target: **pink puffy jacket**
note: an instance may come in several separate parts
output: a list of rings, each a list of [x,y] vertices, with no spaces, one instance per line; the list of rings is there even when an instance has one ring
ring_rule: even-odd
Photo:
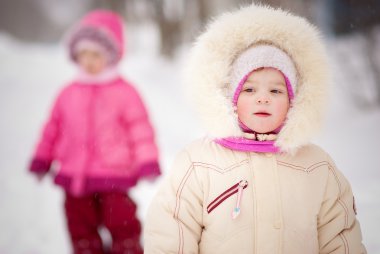
[[[49,170],[51,162],[56,159],[59,163],[59,170],[56,176],[55,182],[74,194],[78,195],[90,192],[111,190],[118,189],[122,190],[135,185],[138,178],[149,175],[155,176],[160,174],[158,163],[158,153],[154,138],[154,133],[142,101],[134,88],[120,77],[108,84],[98,85],[91,85],[74,82],[63,90],[58,97],[52,110],[51,115],[45,126],[41,139],[36,149],[34,159],[31,166],[32,171],[38,173],[45,173]]]
[[[126,190],[135,184],[139,178],[146,176],[153,177],[160,174],[158,162],[158,151],[154,139],[154,133],[148,118],[147,112],[139,95],[133,87],[116,74],[109,80],[96,83],[87,83],[77,80],[68,85],[59,95],[52,110],[51,115],[45,126],[41,139],[37,146],[30,168],[32,172],[43,174],[48,172],[53,161],[58,162],[58,171],[54,181],[73,194],[79,195],[99,191]],[[74,44],[83,38],[89,38],[94,39],[103,44],[109,52],[116,54],[112,65],[116,65],[123,55],[123,31],[121,18],[112,12],[100,10],[92,12],[84,17],[73,30],[70,36],[69,46],[70,54],[75,62],[75,56],[73,50]]]

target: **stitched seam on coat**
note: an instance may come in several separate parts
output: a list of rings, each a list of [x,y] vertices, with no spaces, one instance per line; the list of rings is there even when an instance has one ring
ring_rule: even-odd
[[[193,164],[191,164],[186,173],[180,184],[176,194],[176,204],[174,213],[174,217],[178,224],[179,230],[179,242],[178,253],[183,254],[184,246],[184,240],[182,224],[178,216],[180,207],[180,199],[184,186],[192,172],[193,168]]]
[[[316,169],[322,166],[329,165],[327,166],[331,165],[326,161],[324,161],[318,162],[306,168],[301,166],[296,165],[281,161],[277,161],[278,164],[282,166],[283,166],[297,170],[300,170],[309,173],[313,172]]]
[[[334,177],[338,185],[339,193],[338,201],[339,203],[343,208],[345,212],[345,223],[344,228],[347,228],[348,224],[348,210],[346,205],[342,199],[341,201],[342,192],[341,187],[341,183],[336,173],[336,172],[333,167],[329,164],[329,169],[334,175]]]
[[[306,173],[306,168],[304,168],[304,167],[292,164],[281,161],[277,161],[278,164],[286,167],[292,168],[298,170],[305,171]]]
[[[326,161],[323,161],[316,163],[307,168],[307,172],[309,172],[309,173],[322,166],[330,166],[330,164]]]
[[[340,233],[339,235],[344,245],[345,251],[346,254],[349,254],[349,245],[347,240],[343,233]]]
[[[224,169],[223,169],[212,164],[205,163],[201,162],[193,162],[193,165],[196,166],[202,166],[213,170],[223,174],[224,173],[228,172],[244,164],[247,164],[248,162],[248,160],[246,159],[238,163],[232,165]]]
[[[235,164],[230,166],[225,169],[227,170],[222,170],[218,167],[214,165],[200,162],[192,162],[181,182],[178,189],[177,188],[176,199],[176,204],[173,217],[174,217],[178,224],[179,230],[179,243],[178,252],[179,254],[183,254],[184,248],[184,240],[182,224],[178,216],[179,215],[180,203],[180,198],[184,187],[195,166],[204,166],[220,173],[222,173],[230,171],[235,168],[238,167],[243,164],[248,163],[247,159]]]
[[[329,170],[333,173],[335,180],[337,183],[339,191],[339,196],[337,201],[343,208],[345,212],[345,221],[344,228],[348,228],[348,209],[346,204],[342,199],[341,201],[342,192],[341,187],[341,183],[337,175],[335,170],[331,165],[329,162],[325,161],[318,162],[312,165],[305,169],[300,166],[295,165],[280,161],[278,161],[278,164],[299,170],[302,170],[308,173],[312,172],[319,167],[327,165]]]

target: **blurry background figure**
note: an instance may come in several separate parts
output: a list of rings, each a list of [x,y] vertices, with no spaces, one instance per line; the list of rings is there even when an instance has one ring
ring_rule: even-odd
[[[158,162],[158,151],[155,143],[153,129],[149,121],[147,112],[137,91],[119,75],[117,64],[122,59],[124,50],[123,22],[121,17],[110,11],[98,10],[86,15],[68,34],[68,50],[71,58],[78,68],[78,73],[75,79],[59,93],[38,144],[29,169],[40,179],[49,172],[54,161],[59,165],[53,169],[55,174],[54,182],[65,189],[65,214],[74,254],[104,254],[103,242],[98,230],[102,226],[106,227],[112,239],[111,254],[133,253],[138,254],[143,253],[140,243],[141,225],[136,215],[136,203],[128,196],[128,190],[135,185],[140,178],[155,179],[160,173]]]
[[[77,20],[91,10],[100,8],[113,10],[122,16],[127,24],[125,46],[128,57],[119,65],[120,71],[136,84],[150,112],[151,121],[156,128],[163,174],[172,161],[178,150],[203,132],[183,95],[182,86],[179,82],[182,67],[186,67],[186,63],[189,46],[210,18],[222,12],[235,9],[253,0],[83,0],[14,0],[0,2],[0,138],[1,142],[0,149],[0,253],[13,254],[42,254],[47,253],[68,254],[70,246],[68,237],[65,233],[64,215],[61,210],[62,196],[60,190],[46,180],[38,185],[25,171],[36,140],[36,135],[44,121],[54,97],[63,84],[75,74],[76,70],[67,60],[67,53],[62,41],[62,34]],[[377,232],[380,227],[380,173],[378,169],[380,162],[380,140],[378,128],[380,124],[379,81],[380,43],[379,0],[262,0],[261,3],[284,8],[307,18],[323,30],[334,68],[333,74],[336,80],[333,90],[334,96],[326,130],[315,142],[331,154],[351,182],[357,201],[358,217],[362,227],[364,243],[370,253],[380,253],[380,239]],[[141,182],[129,192],[138,205],[138,216],[143,226],[146,208],[156,189],[156,183],[150,184]],[[110,239],[108,232],[101,230],[101,238]]]

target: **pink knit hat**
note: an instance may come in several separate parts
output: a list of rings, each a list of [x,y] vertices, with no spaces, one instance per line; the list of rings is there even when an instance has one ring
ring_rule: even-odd
[[[101,51],[106,53],[110,65],[113,65],[120,61],[124,52],[124,46],[123,23],[122,18],[116,13],[106,10],[96,10],[91,12],[81,19],[79,23],[69,32],[68,39],[68,45],[70,56],[73,61],[76,61],[76,56],[79,50],[88,46],[93,49],[98,49]]]
[[[235,106],[243,85],[251,73],[259,68],[268,67],[277,69],[282,73],[285,79],[290,99],[293,99],[297,86],[297,73],[295,65],[293,61],[287,53],[276,47],[271,45],[262,44],[250,47],[238,56],[238,58],[233,62],[231,74],[231,83],[233,94],[232,98]]]

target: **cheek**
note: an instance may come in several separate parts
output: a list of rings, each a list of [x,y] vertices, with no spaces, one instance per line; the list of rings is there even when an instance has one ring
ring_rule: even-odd
[[[78,56],[77,59],[78,64],[82,66],[85,66],[87,61],[86,62],[86,57],[80,56]]]
[[[94,61],[94,65],[96,65],[96,67],[100,69],[105,67],[106,65],[106,60],[103,58],[98,58]]]
[[[91,62],[84,59],[81,61],[79,61],[79,64],[81,68],[87,72],[90,72],[92,68],[91,66]]]
[[[250,103],[248,99],[243,97],[239,97],[238,101],[237,102],[237,113],[240,119],[245,118],[243,117],[250,113]]]
[[[286,118],[289,108],[289,104],[288,100],[283,100],[285,101],[279,101],[281,102],[277,103],[275,108],[276,112],[280,113],[278,114],[279,120],[284,120]]]

